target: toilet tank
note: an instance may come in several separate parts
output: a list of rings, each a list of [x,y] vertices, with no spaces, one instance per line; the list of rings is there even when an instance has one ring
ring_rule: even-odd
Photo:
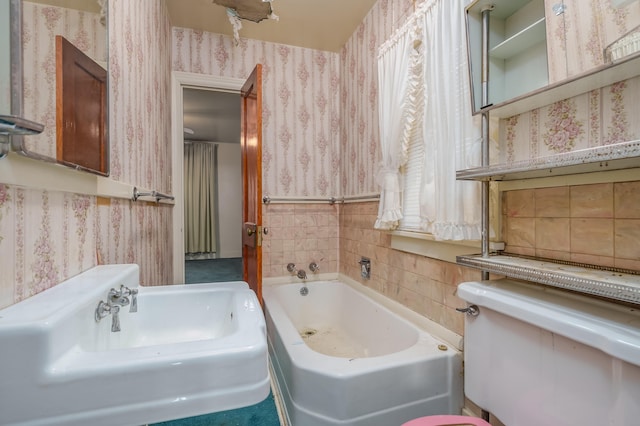
[[[495,416],[508,426],[561,426],[594,425],[623,426],[640,425],[640,308],[634,308],[540,286],[505,279],[493,281],[468,282],[458,285],[458,297],[480,308],[477,316],[466,315],[464,342],[465,395],[472,401]]]

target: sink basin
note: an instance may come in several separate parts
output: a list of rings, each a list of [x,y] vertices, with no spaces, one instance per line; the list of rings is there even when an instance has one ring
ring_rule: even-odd
[[[264,317],[254,292],[243,282],[238,282],[150,287],[138,286],[138,265],[106,265],[96,267],[26,300],[0,311],[0,425],[138,425],[231,409],[258,403],[268,396],[270,387]],[[119,311],[120,332],[111,332],[112,314],[97,322],[93,316],[99,301],[106,300],[110,289],[121,285],[138,290],[138,312],[129,312],[129,306],[123,306]]]

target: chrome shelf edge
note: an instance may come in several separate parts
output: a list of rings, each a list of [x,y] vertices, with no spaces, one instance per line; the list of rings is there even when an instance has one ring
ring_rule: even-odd
[[[618,272],[612,269],[600,269],[577,266],[570,262],[556,262],[547,259],[537,260],[530,258],[518,258],[517,256],[495,255],[485,258],[480,255],[457,256],[457,264],[484,270],[488,272],[513,278],[547,285],[553,287],[570,290],[581,293],[599,296],[618,301],[640,305],[640,275]],[[562,271],[558,269],[568,264],[576,272]],[[591,278],[583,277],[579,274],[592,274],[601,278]],[[623,281],[625,280],[634,281],[633,283],[627,284],[614,281]]]
[[[506,164],[499,164],[486,167],[480,167],[456,171],[456,178],[460,180],[511,180],[594,172],[609,170],[620,170],[640,167],[640,140],[632,141],[585,149],[549,156]]]

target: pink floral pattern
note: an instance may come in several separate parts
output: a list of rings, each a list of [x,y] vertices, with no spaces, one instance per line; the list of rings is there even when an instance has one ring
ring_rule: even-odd
[[[594,90],[589,93],[589,146],[594,147],[599,146],[600,134],[600,90]]]
[[[400,25],[411,3],[405,0],[379,0],[340,53],[311,51],[301,48],[243,39],[236,49],[230,37],[178,28],[171,29],[163,3],[155,0],[110,0],[109,41],[111,168],[113,179],[136,184],[144,182],[161,191],[172,192],[167,166],[170,162],[170,69],[238,78],[245,78],[255,63],[263,63],[265,111],[271,111],[264,123],[264,189],[272,195],[324,194],[358,195],[377,191],[376,174],[376,143],[378,138],[376,56],[377,47]],[[68,262],[68,274],[76,274],[98,263],[120,263],[131,261],[141,264],[141,283],[154,284],[172,282],[171,263],[158,260],[170,258],[172,209],[168,207],[86,197],[89,206],[74,204],[76,197],[14,187],[4,187],[6,197],[0,208],[3,251],[8,246],[15,256],[0,258],[2,295],[13,294],[13,299],[0,299],[0,307],[30,296],[33,287],[54,285],[67,277],[59,274],[55,279],[55,266]],[[35,74],[25,81],[25,98],[43,107],[48,98],[39,87],[40,81],[51,81],[51,61],[42,40],[50,31],[47,26],[64,22],[64,12],[59,20],[45,19],[40,4],[24,10],[30,24],[24,28],[23,40],[34,48],[26,58]],[[296,118],[302,105],[307,106],[310,117],[306,133]],[[634,117],[627,94],[627,105],[620,99],[617,116]],[[290,83],[288,103],[284,108],[277,92],[284,82]],[[304,89],[296,74],[302,62],[309,74]],[[307,173],[296,162],[305,152],[309,159]],[[601,115],[613,109],[603,95]],[[529,134],[517,134],[515,143],[528,143]],[[635,123],[622,123],[631,137],[640,136],[630,130]],[[37,120],[53,115],[41,112],[28,115]],[[323,112],[317,105],[320,93],[326,100]],[[79,222],[85,223],[86,234],[75,228]],[[581,25],[571,25],[566,32],[577,32]],[[574,121],[590,120],[589,116],[579,117],[575,112]],[[72,247],[85,252],[83,260]],[[569,50],[580,51],[583,47],[572,45]],[[70,225],[64,231],[58,225],[66,222]],[[278,137],[288,133],[284,145]],[[621,94],[630,92],[628,88],[619,88]],[[49,258],[48,262],[39,258],[40,253]],[[95,32],[86,30],[90,38]],[[130,124],[126,117],[135,117]]]
[[[565,100],[554,103],[550,108],[547,115],[548,119],[545,126],[547,130],[543,135],[543,140],[546,146],[552,151],[558,153],[571,151],[575,144],[576,140],[583,132],[583,123],[576,119],[576,109],[575,102],[571,100]]]
[[[3,218],[3,210],[5,210],[5,206],[8,206],[11,201],[11,197],[9,193],[9,189],[6,185],[0,184],[0,223],[2,222]],[[0,234],[0,243],[1,243],[4,237]]]
[[[514,144],[516,133],[515,128],[518,123],[519,115],[517,115],[506,119],[506,134],[505,138],[506,142],[507,160],[508,163],[511,163],[515,161],[515,149]]]
[[[331,154],[340,148],[339,134],[341,117],[340,96],[340,61],[338,53],[328,52],[241,38],[239,47],[234,47],[232,38],[218,34],[203,32],[201,43],[196,40],[192,29],[179,29],[181,40],[174,38],[173,57],[171,63],[188,72],[195,72],[197,58],[202,57],[203,73],[223,77],[246,78],[255,63],[261,63],[263,68],[263,192],[272,196],[285,195],[303,195],[318,196],[322,193],[333,195],[338,194],[338,174],[331,172]],[[224,68],[210,58],[217,46],[228,59]],[[316,177],[323,174],[328,178],[329,186],[318,187]],[[307,171],[303,170],[298,160],[306,155],[310,156]],[[174,29],[174,36],[178,36],[178,29]]]
[[[532,110],[530,118],[530,144],[529,154],[531,158],[539,157],[539,116],[540,110]]]
[[[33,295],[42,291],[54,285],[60,281],[59,269],[55,260],[55,249],[52,245],[53,241],[51,237],[50,208],[48,201],[50,196],[45,191],[42,195],[42,214],[40,231],[34,249],[34,262],[32,266],[33,274],[33,281],[30,285],[30,290],[29,294]]]
[[[171,254],[171,209],[137,203],[129,207],[133,211],[143,210],[145,215],[122,214],[116,227],[111,227],[112,210],[131,203],[51,191],[43,191],[0,185],[0,235],[5,251],[14,255],[0,257],[0,268],[4,271],[0,283],[0,308],[31,296],[99,263],[122,263],[129,260],[141,265],[141,281],[155,284],[172,282],[172,262],[160,262],[156,259],[168,259]],[[171,193],[170,174],[163,165],[170,164],[170,83],[171,55],[167,46],[171,46],[171,29],[164,5],[154,0],[127,1],[110,0],[110,37],[109,41],[111,178]],[[25,58],[25,115],[42,122],[55,134],[55,127],[49,125],[55,118],[54,98],[49,99],[48,86],[54,82],[52,44],[52,33],[61,34],[81,47],[91,46],[90,56],[100,61],[104,60],[106,40],[100,34],[99,18],[83,11],[76,31],[68,22],[77,17],[78,12],[24,1],[22,10],[27,18],[24,28]],[[30,147],[41,153],[50,154],[55,145],[34,141]],[[122,246],[118,251],[115,241],[134,240],[124,256]],[[143,226],[132,223],[133,217],[143,217]],[[128,126],[128,116],[134,117]]]
[[[72,204],[72,208],[76,222],[76,234],[78,242],[81,246],[84,246],[86,241],[88,230],[87,224],[91,201],[89,197],[79,195],[74,197]],[[84,250],[78,250],[78,263],[83,265],[84,255],[85,255]]]
[[[629,126],[626,112],[624,106],[624,94],[627,87],[626,81],[622,81],[614,84],[610,87],[610,93],[612,97],[612,105],[611,110],[612,114],[611,119],[611,123],[608,127],[608,133],[604,140],[604,145],[627,141],[632,139],[627,130]]]

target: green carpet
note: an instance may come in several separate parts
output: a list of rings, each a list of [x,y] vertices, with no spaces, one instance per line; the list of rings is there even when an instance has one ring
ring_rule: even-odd
[[[195,260],[190,260],[185,262],[185,283],[189,284],[196,283],[222,282],[231,281],[242,281],[242,258],[223,258],[221,259]]]
[[[243,408],[176,420],[158,423],[148,426],[280,426],[279,418],[276,409],[273,395],[270,393],[268,397],[263,401],[255,405]]]

